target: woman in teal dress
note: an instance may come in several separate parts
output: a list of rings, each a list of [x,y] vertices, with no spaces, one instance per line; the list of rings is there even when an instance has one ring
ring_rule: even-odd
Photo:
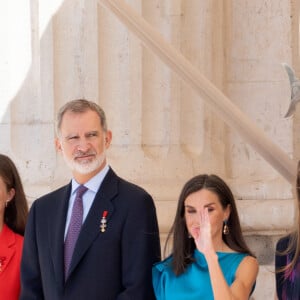
[[[258,272],[258,262],[247,246],[243,238],[236,205],[231,190],[221,178],[215,175],[208,175],[204,174],[192,178],[184,185],[179,198],[176,216],[167,240],[166,249],[169,241],[173,237],[172,255],[153,267],[153,286],[157,300],[219,300],[236,299],[241,300],[249,298],[254,289],[256,279]]]

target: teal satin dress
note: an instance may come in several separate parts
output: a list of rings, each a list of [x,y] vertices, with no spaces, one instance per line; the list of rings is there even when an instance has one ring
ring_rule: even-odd
[[[157,300],[212,300],[214,299],[206,260],[203,254],[196,249],[194,253],[195,262],[189,265],[184,273],[178,276],[175,275],[171,267],[172,257],[171,256],[165,260],[154,265],[152,272],[153,278],[153,285],[156,297]],[[226,282],[230,285],[234,282],[236,271],[240,263],[247,254],[237,253],[217,252],[219,263],[223,272]]]

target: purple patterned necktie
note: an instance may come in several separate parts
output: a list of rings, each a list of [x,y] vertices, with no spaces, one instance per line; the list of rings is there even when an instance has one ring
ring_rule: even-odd
[[[70,265],[73,253],[78,236],[82,225],[83,213],[83,206],[82,197],[84,193],[89,189],[82,185],[80,185],[77,190],[76,195],[73,206],[72,213],[65,241],[64,250],[64,262],[65,280],[67,279]]]

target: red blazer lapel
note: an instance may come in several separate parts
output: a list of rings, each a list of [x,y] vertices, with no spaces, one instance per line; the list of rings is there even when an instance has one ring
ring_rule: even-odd
[[[0,235],[0,277],[2,272],[3,273],[13,257],[15,255],[16,251],[16,237],[14,232],[5,225],[4,226]]]

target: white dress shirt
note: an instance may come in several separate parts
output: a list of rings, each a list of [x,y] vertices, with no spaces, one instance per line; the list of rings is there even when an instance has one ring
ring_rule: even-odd
[[[109,170],[109,166],[107,163],[106,165],[103,169],[87,182],[83,185],[89,189],[84,193],[84,194],[82,198],[83,200],[83,220],[82,222],[83,224],[91,207],[93,203],[95,196],[101,185],[106,175]],[[77,190],[80,184],[76,182],[76,181],[73,177],[72,182],[72,188],[70,196],[68,208],[66,221],[64,238],[66,238],[66,236],[70,221],[74,202]]]

